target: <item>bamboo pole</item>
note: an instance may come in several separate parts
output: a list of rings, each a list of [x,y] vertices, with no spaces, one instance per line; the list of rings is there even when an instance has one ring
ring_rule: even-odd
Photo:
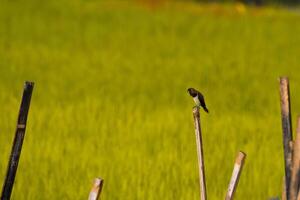
[[[287,200],[286,197],[287,199],[286,192],[286,187],[285,180],[285,176],[283,177],[282,188],[282,193],[281,200]]]
[[[300,196],[298,191],[297,200],[300,200]]]
[[[300,116],[298,116],[297,119],[297,125],[296,136],[295,141],[293,145],[293,151],[292,168],[291,181],[290,192],[290,196],[291,200],[296,200],[297,198],[300,180]]]
[[[236,190],[239,180],[243,167],[246,156],[246,154],[240,151],[237,156],[235,162],[233,171],[227,193],[225,199],[226,200],[232,200],[234,196],[234,194]]]
[[[204,161],[203,154],[202,134],[201,131],[200,116],[199,107],[195,106],[193,109],[193,113],[195,130],[196,139],[197,149],[198,160],[199,172],[200,190],[200,199],[203,200],[207,200],[206,186],[205,173]]]
[[[25,82],[24,88],[21,105],[20,107],[15,136],[12,148],[6,175],[2,190],[1,199],[2,200],[9,200],[11,195],[16,174],[19,160],[21,154],[22,146],[25,135],[26,126],[28,113],[30,105],[31,98],[34,84],[33,82]]]
[[[88,200],[96,200],[100,199],[100,195],[102,190],[104,180],[103,182],[103,179],[99,178],[95,178],[94,183],[90,192]]]
[[[286,77],[280,77],[280,90],[281,110],[282,127],[283,135],[283,140],[284,154],[285,174],[285,182],[286,188],[285,186],[286,200],[290,200],[290,195],[289,195],[291,179],[292,156],[292,150],[290,144],[292,140],[292,132],[291,113],[290,98],[289,83],[289,79]]]

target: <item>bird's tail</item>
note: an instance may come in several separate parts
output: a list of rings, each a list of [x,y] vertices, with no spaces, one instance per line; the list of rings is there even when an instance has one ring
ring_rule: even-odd
[[[209,110],[205,107],[203,107],[206,112],[209,113]]]

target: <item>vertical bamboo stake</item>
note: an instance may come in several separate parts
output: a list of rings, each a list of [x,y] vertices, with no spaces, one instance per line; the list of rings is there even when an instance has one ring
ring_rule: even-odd
[[[234,194],[236,190],[238,183],[242,170],[246,156],[246,154],[240,151],[237,156],[235,162],[233,171],[230,182],[226,196],[225,200],[232,200],[234,196]]]
[[[289,85],[289,81],[287,77],[280,77],[280,90],[281,110],[282,125],[283,137],[284,154],[285,172],[285,182],[286,188],[285,186],[286,194],[286,200],[290,200],[290,194],[289,196],[291,177],[292,156],[292,151],[290,145],[291,140],[292,142],[292,130],[291,117],[290,98]]]
[[[297,119],[297,124],[296,137],[295,141],[293,145],[293,151],[292,168],[291,181],[290,192],[290,196],[291,200],[296,200],[297,198],[299,186],[300,174],[300,116],[298,116]]]
[[[193,108],[193,112],[195,129],[196,138],[197,150],[198,160],[199,172],[200,186],[201,200],[207,200],[206,187],[205,172],[204,163],[203,152],[202,137],[200,121],[200,117],[199,106],[198,108],[197,106]]]
[[[300,192],[298,190],[297,200],[300,200]]]
[[[19,114],[17,122],[17,126],[15,134],[15,136],[12,148],[9,163],[7,169],[7,171],[4,184],[2,189],[1,200],[9,200],[10,198],[14,182],[20,156],[22,148],[22,146],[25,134],[27,119],[33,89],[34,83],[32,82],[25,82],[22,100],[19,112]]]
[[[282,188],[282,193],[281,200],[287,200],[286,197],[287,197],[286,194],[286,187],[285,180],[285,176],[283,177]]]
[[[94,181],[93,187],[92,188],[90,192],[88,200],[98,200],[100,198],[101,190],[102,192],[103,183],[103,179],[99,178],[96,178]]]

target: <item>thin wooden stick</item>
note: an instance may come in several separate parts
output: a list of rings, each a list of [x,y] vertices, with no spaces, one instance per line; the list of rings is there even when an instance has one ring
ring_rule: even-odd
[[[246,156],[246,154],[240,151],[237,156],[235,162],[233,171],[228,189],[225,200],[232,200],[234,196],[234,194],[236,190],[238,183],[243,167]]]
[[[202,137],[200,121],[200,116],[199,107],[194,107],[193,110],[194,121],[196,138],[197,150],[198,160],[199,172],[200,186],[201,200],[207,200],[206,187],[205,172],[204,163],[203,152]]]
[[[281,110],[282,125],[283,137],[284,157],[285,171],[285,182],[286,188],[285,186],[286,192],[286,200],[290,200],[290,195],[289,195],[291,179],[292,154],[292,149],[291,151],[290,143],[292,140],[292,132],[291,113],[290,98],[289,85],[289,81],[287,77],[280,77],[280,90]]]
[[[90,192],[88,200],[97,200],[101,197],[100,196],[102,190],[103,184],[104,183],[103,179],[99,178],[95,178],[93,186]]]
[[[282,188],[282,193],[281,200],[287,200],[286,197],[287,199],[286,192],[286,187],[285,180],[285,176],[283,177]]]
[[[34,83],[32,82],[25,82],[25,83],[22,100],[19,112],[19,114],[17,122],[17,126],[15,134],[15,136],[12,148],[9,163],[7,169],[7,171],[5,181],[2,189],[1,200],[9,200],[10,198],[13,187],[14,182],[20,156],[22,148],[22,146],[25,134],[27,119],[33,89]]]
[[[298,190],[297,200],[300,200],[300,192]]]
[[[296,200],[297,198],[300,181],[300,116],[298,116],[297,119],[297,125],[296,136],[295,141],[293,145],[293,151],[292,168],[291,181],[290,192],[290,196],[291,200]]]

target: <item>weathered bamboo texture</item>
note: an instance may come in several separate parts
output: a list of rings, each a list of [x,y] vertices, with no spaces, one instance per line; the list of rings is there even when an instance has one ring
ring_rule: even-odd
[[[7,169],[5,180],[2,189],[1,200],[9,200],[11,196],[12,191],[15,178],[21,153],[23,141],[24,140],[27,120],[28,113],[30,105],[31,98],[34,84],[33,82],[25,82],[22,99],[19,111],[16,130],[12,148]]]
[[[281,111],[282,127],[283,137],[284,156],[285,182],[285,188],[286,200],[290,200],[290,188],[291,178],[292,158],[292,152],[291,145],[290,145],[292,141],[292,130],[291,115],[290,96],[289,85],[289,81],[287,77],[280,77],[280,89]]]
[[[90,192],[88,200],[98,200],[100,199],[100,195],[102,190],[103,184],[103,180],[100,178],[96,178],[94,181],[93,187],[92,188]]]
[[[197,148],[198,161],[199,171],[200,190],[200,199],[203,200],[207,200],[206,186],[205,173],[204,161],[203,154],[202,134],[201,130],[200,117],[199,106],[198,108],[197,106],[193,108],[193,112],[195,129],[196,140]]]
[[[296,136],[295,140],[293,144],[293,150],[292,169],[291,180],[290,189],[290,196],[291,200],[296,200],[297,198],[299,188],[300,174],[300,116],[298,116],[297,119],[297,125]],[[299,197],[300,199],[300,194]]]
[[[226,195],[225,200],[232,200],[234,196],[239,180],[243,167],[245,161],[246,155],[246,154],[240,151],[238,154],[236,159],[235,162],[233,171]]]

